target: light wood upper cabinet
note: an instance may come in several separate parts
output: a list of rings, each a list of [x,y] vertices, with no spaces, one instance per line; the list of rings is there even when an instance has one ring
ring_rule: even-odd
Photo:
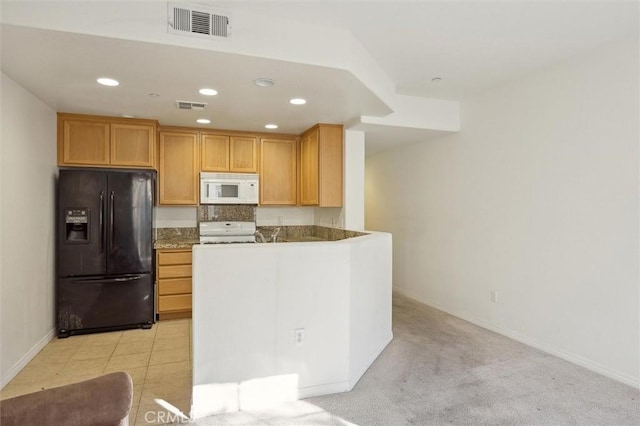
[[[230,136],[230,166],[229,171],[233,172],[254,173],[258,172],[258,145],[257,138],[251,137]]]
[[[154,167],[154,153],[156,128],[152,125],[130,124],[113,123],[111,126],[111,165],[131,167]]]
[[[59,116],[58,121],[58,165],[87,165],[102,166],[109,165],[110,159],[110,123],[106,122],[82,120],[80,119],[66,119]]]
[[[199,172],[260,173],[260,205],[296,205],[330,207],[340,207],[343,203],[343,129],[342,125],[318,124],[299,136],[282,134],[268,134],[227,130],[185,128],[164,126],[159,128],[156,121],[150,120],[58,113],[58,165],[63,166],[158,168],[158,205],[199,205]]]
[[[156,122],[152,120],[124,119],[113,117],[92,116],[60,113],[58,117],[58,165],[63,166],[85,166],[154,168],[155,148]]]
[[[300,200],[302,205],[318,205],[318,136],[319,132],[317,128],[305,134],[301,139],[300,144],[301,155],[300,153]]]
[[[201,170],[208,172],[228,172],[257,173],[259,160],[258,155],[258,142],[256,137],[244,136],[232,136],[208,133],[201,133]]]
[[[273,139],[261,139],[260,154],[260,205],[297,205],[297,140]]]
[[[300,200],[302,205],[315,205],[323,207],[340,207],[343,203],[343,125],[318,124],[301,135],[300,176]]]
[[[159,165],[158,169],[159,191],[159,205],[198,205],[199,157],[198,131],[188,131],[160,130],[159,135]]]
[[[208,172],[220,172],[229,171],[229,138],[228,136],[203,133],[201,136],[201,170]]]

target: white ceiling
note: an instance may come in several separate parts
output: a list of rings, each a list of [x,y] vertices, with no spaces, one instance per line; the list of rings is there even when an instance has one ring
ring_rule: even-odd
[[[391,110],[351,73],[344,70],[189,48],[31,28],[2,25],[2,71],[58,111],[111,115],[127,114],[158,119],[162,124],[196,126],[195,119],[206,115],[213,123],[202,127],[264,131],[264,123],[275,122],[281,127],[276,132],[298,133],[317,122],[347,123],[362,115],[383,116]],[[347,30],[361,43],[402,94],[449,99],[461,99],[601,45],[638,32],[638,2],[583,2],[573,1],[529,2],[512,0],[497,2],[424,1],[420,2],[311,2],[201,2],[220,10],[249,13]],[[440,134],[436,132],[397,131],[393,129],[368,126],[367,130],[368,151],[373,152]],[[205,113],[176,110],[174,100],[209,102]],[[95,85],[95,75],[114,75],[127,84],[109,89]],[[275,79],[279,84],[272,88],[257,88],[251,81],[261,75]],[[220,94],[210,98],[198,94],[197,90],[213,81]],[[310,102],[302,107],[294,107],[286,101],[293,96],[305,97]],[[431,83],[432,77],[442,77],[441,83]],[[155,92],[162,96],[153,99],[147,95]]]
[[[539,1],[505,0],[499,1],[423,0],[419,1],[374,1],[216,2],[224,10],[245,10],[254,13],[347,29],[358,39],[395,83],[399,93],[410,95],[451,99],[459,99],[595,47],[638,31],[638,1],[592,1],[561,0]],[[430,80],[440,76],[443,80],[436,84]]]
[[[373,115],[387,114],[390,110],[350,73],[341,70],[204,50],[37,29],[2,25],[2,68],[5,73],[32,92],[56,111],[106,115],[130,114],[139,117],[156,119],[165,125],[197,127],[196,118],[211,118],[212,124],[203,126],[234,130],[265,131],[265,123],[278,123],[278,132],[298,134],[319,122],[339,123],[362,114]],[[205,111],[184,111],[176,108],[175,100],[207,102]],[[107,88],[96,84],[96,75],[116,76],[122,83],[119,87]],[[259,76],[270,77],[278,83],[273,87],[261,88],[252,83]],[[212,80],[220,94],[211,97],[200,95],[198,89],[211,86]],[[300,107],[289,104],[288,99],[301,96],[308,100],[308,104]],[[152,98],[151,92],[161,95]]]

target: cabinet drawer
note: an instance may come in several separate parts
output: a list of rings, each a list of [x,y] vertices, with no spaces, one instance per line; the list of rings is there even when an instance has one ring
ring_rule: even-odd
[[[192,282],[191,278],[180,278],[176,279],[164,279],[158,281],[158,295],[183,294],[188,293],[189,295],[192,291]]]
[[[158,297],[158,308],[159,312],[175,311],[186,310],[191,310],[192,304],[192,296],[189,294],[185,295],[167,295]]]
[[[170,252],[164,252],[160,251],[162,252],[158,252],[158,265],[169,265],[188,264],[192,263],[192,251]]]
[[[191,277],[192,273],[192,264],[186,265],[175,265],[159,266],[157,279],[170,278],[174,278]]]

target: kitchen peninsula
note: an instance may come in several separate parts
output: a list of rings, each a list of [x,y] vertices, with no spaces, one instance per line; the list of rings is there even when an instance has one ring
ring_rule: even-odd
[[[392,339],[391,318],[391,234],[369,232],[335,241],[216,245],[193,245],[193,396],[192,415],[198,417],[276,402],[347,391],[353,387],[371,364]]]

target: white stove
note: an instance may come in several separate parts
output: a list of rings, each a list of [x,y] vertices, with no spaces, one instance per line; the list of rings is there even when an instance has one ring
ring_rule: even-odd
[[[256,243],[255,236],[256,229],[255,222],[245,222],[232,221],[228,222],[202,222],[199,224],[200,244],[235,243]]]

